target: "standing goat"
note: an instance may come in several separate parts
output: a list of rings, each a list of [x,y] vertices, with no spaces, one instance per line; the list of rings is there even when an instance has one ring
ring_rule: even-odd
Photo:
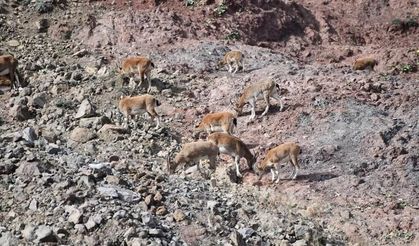
[[[215,113],[211,113],[204,116],[200,123],[196,125],[194,130],[194,134],[198,134],[203,131],[205,131],[209,134],[213,132],[221,131],[225,133],[232,134],[233,132],[234,127],[237,127],[237,119],[233,113],[229,112],[217,112]]]
[[[153,62],[149,59],[145,57],[137,56],[133,56],[135,57],[129,57],[123,60],[122,64],[121,73],[130,75],[134,72],[138,72],[140,76],[141,80],[140,82],[140,86],[144,83],[145,77],[146,76],[147,77],[148,85],[147,93],[151,92],[151,71],[155,66]],[[138,84],[136,83],[133,93],[136,91]],[[129,80],[133,80],[132,76]]]
[[[158,114],[156,112],[154,108],[161,105],[157,99],[151,95],[146,94],[138,96],[131,97],[125,96],[121,96],[121,98],[118,105],[120,112],[124,115],[127,127],[128,127],[129,119],[131,116],[135,116],[147,112],[149,116],[153,119],[155,118],[157,123],[155,129],[159,128],[160,123],[160,119]],[[136,127],[136,122],[134,121],[135,129]]]
[[[218,69],[225,65],[228,65],[228,71],[235,74],[238,70],[240,66],[241,67],[243,71],[244,69],[242,61],[244,56],[241,51],[228,51],[224,56],[218,63],[217,69],[218,67]],[[233,66],[231,65],[234,65],[234,72],[233,70]]]

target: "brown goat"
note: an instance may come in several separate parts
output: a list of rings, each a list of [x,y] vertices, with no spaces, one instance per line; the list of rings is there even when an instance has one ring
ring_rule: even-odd
[[[298,156],[301,151],[300,147],[294,143],[284,143],[274,148],[269,150],[264,159],[260,163],[253,166],[254,171],[259,175],[259,180],[262,178],[263,174],[270,170],[272,174],[272,183],[275,179],[275,173],[277,176],[276,183],[280,182],[279,181],[279,169],[281,161],[289,161],[294,168],[293,172],[289,178],[295,179],[297,175],[298,171],[300,167],[298,161]]]
[[[18,63],[17,59],[10,55],[4,55],[0,56],[0,76],[9,75],[10,82],[13,88],[18,88],[16,87],[21,86],[21,83],[19,79],[19,74],[17,70]]]
[[[376,59],[365,57],[367,58],[360,58],[356,59],[353,65],[353,69],[356,70],[363,70],[367,68],[371,70],[374,70],[374,65],[375,67],[378,63]]]
[[[156,98],[148,94],[144,94],[146,95],[134,96],[135,97],[122,96],[119,102],[118,106],[120,111],[125,117],[126,125],[128,126],[129,117],[141,114],[146,112],[150,115],[152,119],[156,119],[157,124],[155,128],[158,129],[160,122],[159,115],[155,112],[155,107],[160,106],[160,102]],[[134,122],[136,128],[136,123],[134,120]]]
[[[121,73],[126,74],[130,74],[133,72],[137,72],[140,76],[141,80],[140,82],[140,86],[144,83],[145,77],[146,76],[147,77],[148,85],[147,93],[151,92],[151,71],[155,66],[153,62],[149,59],[145,57],[137,56],[133,57],[129,57],[123,60],[122,64]],[[135,92],[137,88],[138,84],[136,83],[135,87],[133,92]]]

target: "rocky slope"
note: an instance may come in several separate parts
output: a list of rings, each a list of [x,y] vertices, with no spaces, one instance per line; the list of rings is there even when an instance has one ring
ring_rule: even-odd
[[[1,53],[12,53],[19,59],[21,72],[29,84],[17,92],[3,89],[0,99],[4,106],[0,110],[0,177],[2,198],[0,202],[0,245],[33,244],[42,243],[104,245],[348,245],[416,245],[419,237],[419,208],[418,125],[419,105],[418,74],[414,72],[418,61],[417,25],[405,24],[408,17],[414,19],[417,6],[389,1],[384,6],[368,1],[355,3],[356,11],[342,1],[296,1],[287,3],[279,1],[251,1],[235,2],[190,1],[190,7],[183,1],[115,1],[92,2],[76,1],[0,2]],[[222,156],[216,173],[209,179],[201,177],[193,166],[168,177],[166,172],[165,156],[175,154],[183,143],[192,141],[192,127],[207,112],[231,109],[230,98],[236,98],[244,86],[267,76],[274,78],[281,85],[286,108],[281,113],[275,103],[267,117],[248,123],[248,114],[240,115],[237,134],[261,160],[269,148],[287,141],[298,142],[302,147],[301,172],[295,181],[285,179],[292,170],[284,165],[280,184],[271,184],[268,175],[257,185],[252,171],[246,171],[243,180],[237,180],[231,171],[232,158]],[[120,59],[131,54],[145,54],[152,58],[157,67],[153,72],[153,93],[163,104],[157,109],[163,118],[163,128],[154,130],[154,122],[140,118],[138,130],[119,127],[120,116],[116,107],[119,97],[131,91],[117,72]],[[245,54],[244,71],[234,75],[214,68],[217,61],[228,49],[241,49]],[[375,56],[380,62],[375,71],[352,71],[350,65],[355,58],[365,54]],[[398,17],[402,24],[393,22]]]

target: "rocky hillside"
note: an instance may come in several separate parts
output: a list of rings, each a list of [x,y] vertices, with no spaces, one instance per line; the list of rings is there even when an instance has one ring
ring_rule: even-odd
[[[303,0],[287,1],[118,1],[31,1],[0,1],[0,54],[14,54],[19,60],[19,69],[28,85],[15,92],[4,86],[0,92],[0,156],[0,245],[36,244],[103,245],[417,245],[419,241],[419,170],[418,161],[419,133],[418,16],[418,4],[413,1],[345,1],[337,0],[315,1]],[[303,149],[300,160],[302,168],[296,180],[287,180],[291,170],[287,163],[281,170],[281,183],[272,185],[268,174],[257,184],[255,175],[242,160],[243,179],[235,178],[232,158],[221,154],[216,172],[210,178],[199,175],[195,166],[188,166],[172,175],[167,174],[165,156],[173,156],[183,144],[192,141],[192,128],[206,113],[231,109],[230,99],[236,99],[244,86],[270,76],[280,85],[285,107],[281,112],[275,100],[267,116],[248,123],[249,110],[239,117],[235,134],[243,140],[260,161],[269,148],[288,141],[297,142]],[[152,73],[152,92],[163,104],[156,109],[163,119],[162,127],[156,130],[152,121],[146,117],[138,119],[138,129],[121,127],[117,103],[121,95],[129,94],[133,88],[118,73],[121,59],[130,55],[147,55],[157,64]],[[234,75],[214,67],[225,51],[239,48],[245,55],[244,70]],[[355,58],[371,55],[380,62],[374,71],[353,71],[351,65]],[[259,116],[264,106],[262,101],[257,103]]]

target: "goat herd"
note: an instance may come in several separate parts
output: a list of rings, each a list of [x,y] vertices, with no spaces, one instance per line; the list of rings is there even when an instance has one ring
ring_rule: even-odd
[[[249,103],[251,107],[251,113],[250,120],[255,119],[256,115],[255,111],[256,101],[259,97],[263,97],[266,103],[266,107],[261,116],[266,115],[269,109],[271,97],[280,102],[281,111],[283,107],[282,102],[279,97],[279,87],[272,79],[267,79],[250,85],[243,91],[241,96],[237,102],[233,104],[236,113],[226,112],[218,112],[207,114],[195,128],[194,134],[198,134],[203,131],[207,132],[208,136],[206,141],[198,141],[185,144],[172,161],[167,156],[167,168],[170,174],[175,172],[177,167],[182,164],[199,161],[198,169],[201,173],[200,165],[202,165],[202,160],[209,160],[209,166],[213,171],[216,167],[216,162],[217,156],[221,153],[229,155],[235,159],[236,175],[239,177],[243,176],[240,172],[240,162],[241,158],[245,158],[249,169],[253,169],[258,174],[260,179],[265,172],[271,170],[272,174],[272,182],[277,175],[276,182],[279,182],[279,165],[282,160],[289,160],[293,166],[294,170],[290,177],[295,179],[299,168],[298,159],[298,155],[300,152],[300,147],[293,143],[286,143],[271,149],[261,163],[256,164],[256,159],[243,141],[233,135],[233,130],[237,125],[237,115],[240,114],[245,104]],[[137,96],[123,96],[119,102],[119,110],[124,115],[126,127],[128,125],[131,117],[142,113],[145,111],[150,115],[152,119],[156,119],[156,129],[160,124],[160,120],[155,110],[160,104],[159,100],[148,94]],[[122,63],[121,72],[127,74],[138,73],[140,76],[140,86],[147,77],[148,86],[147,92],[150,92],[151,81],[150,74],[154,65],[148,58],[142,57],[128,57]],[[231,51],[226,53],[222,60],[218,64],[219,66],[228,65],[228,72],[235,73],[241,68],[243,69],[243,54],[239,51]],[[136,84],[134,90],[135,91],[138,85]]]
[[[198,134],[204,130],[209,134],[206,141],[201,140],[185,144],[172,161],[167,156],[167,170],[171,173],[175,172],[177,167],[182,164],[199,161],[197,166],[199,171],[203,160],[209,160],[209,166],[211,170],[215,171],[217,157],[221,152],[235,158],[236,173],[238,177],[242,176],[240,172],[240,158],[245,158],[249,169],[253,170],[258,176],[259,181],[268,170],[272,172],[272,181],[279,182],[279,169],[281,161],[289,161],[294,169],[289,178],[296,179],[299,168],[298,157],[301,151],[300,147],[294,143],[285,143],[269,150],[264,158],[260,163],[256,163],[256,159],[243,141],[232,135],[234,129],[237,125],[237,117],[242,111],[244,105],[249,104],[251,108],[250,120],[254,120],[256,116],[255,112],[256,100],[262,96],[267,105],[261,116],[266,115],[269,109],[271,97],[280,102],[280,112],[284,108],[279,96],[279,86],[271,78],[249,85],[245,88],[237,102],[231,102],[234,107],[235,113],[227,112],[219,112],[207,114],[195,128],[194,134]],[[125,124],[127,128],[130,118],[146,112],[156,121],[156,129],[160,124],[160,118],[154,109],[161,104],[154,96],[147,94],[137,96],[122,96],[117,107],[125,118]],[[149,58],[139,56],[126,58],[122,63],[121,73],[132,75],[138,72],[140,76],[140,86],[147,77],[148,86],[147,93],[151,88],[151,71],[154,65]],[[21,86],[20,77],[17,70],[18,62],[12,55],[1,55],[0,60],[0,85],[10,85],[14,88]],[[228,51],[217,65],[221,66],[228,65],[228,72],[235,73],[244,66],[242,62],[244,55],[239,51]],[[367,68],[373,69],[378,62],[371,58],[362,58],[355,61],[353,69],[360,70]],[[138,85],[136,82],[133,92],[135,92]],[[134,119],[134,127],[138,126]]]

